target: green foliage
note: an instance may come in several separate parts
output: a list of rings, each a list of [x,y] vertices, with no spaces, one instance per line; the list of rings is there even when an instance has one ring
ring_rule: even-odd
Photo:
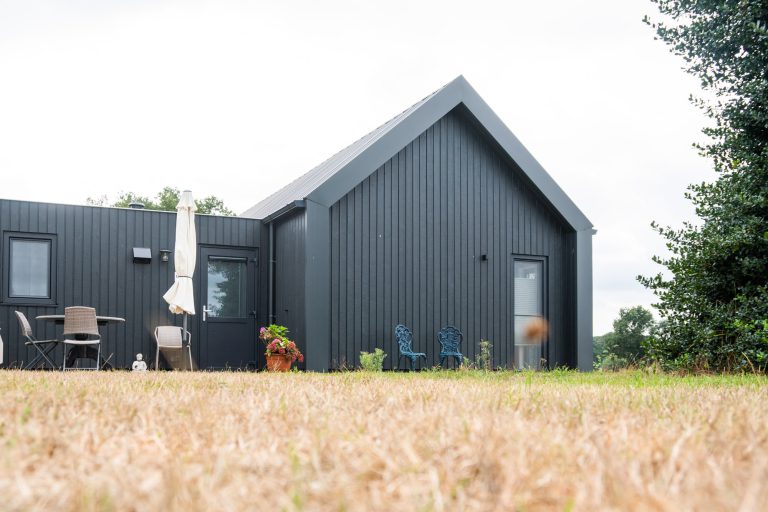
[[[768,317],[768,239],[765,234],[768,218],[768,0],[652,0],[667,21],[658,23],[645,19],[674,53],[684,58],[686,71],[700,78],[702,88],[716,100],[691,99],[714,123],[703,130],[710,141],[696,146],[703,155],[712,159],[718,177],[715,182],[690,185],[686,196],[694,205],[702,224],[685,223],[679,230],[653,223],[652,227],[664,238],[671,255],[666,258],[655,256],[654,261],[664,266],[671,275],[639,276],[639,281],[654,292],[659,300],[656,306],[665,321],[645,344],[648,355],[666,368],[761,371],[768,368],[768,343],[764,326]]]
[[[271,324],[266,327],[261,327],[259,335],[260,339],[267,341],[277,338],[287,338],[289,331],[285,326],[275,324]]]
[[[641,306],[637,306],[630,308],[620,308],[619,316],[613,323],[613,331],[602,336],[595,338],[595,364],[597,368],[614,370],[627,367],[636,364],[644,358],[644,347],[650,334],[656,327],[651,312]]]
[[[482,370],[489,371],[491,370],[492,356],[492,343],[488,340],[481,340],[479,343],[479,353],[476,357],[475,363],[477,368]]]
[[[88,197],[86,201],[88,205],[98,206],[128,207],[132,203],[143,203],[146,209],[165,211],[175,211],[179,201],[181,193],[179,189],[166,186],[156,195],[154,200],[147,197],[138,195],[132,192],[125,192],[121,193],[116,201],[110,204],[108,198],[104,195],[97,198]],[[225,206],[222,200],[214,196],[209,196],[199,200],[195,200],[196,208],[196,213],[203,214],[231,216],[235,216],[234,212]]]
[[[606,353],[605,350],[605,339],[610,333],[609,334],[598,336],[593,336],[593,363],[595,363],[596,367],[599,367],[599,363]]]
[[[646,339],[654,323],[652,313],[641,306],[637,306],[630,308],[620,308],[619,316],[613,323],[614,332],[606,341],[606,352],[628,361],[635,361],[641,358],[643,354],[642,344]]]
[[[620,369],[623,365],[617,363],[615,356],[613,356],[607,351],[606,346],[614,335],[613,331],[600,336],[593,337],[593,368],[597,370],[603,369],[608,370]]]
[[[768,382],[764,376],[744,372],[724,374],[654,371],[654,367],[647,367],[610,372],[581,372],[577,370],[559,368],[552,371],[538,371],[532,370],[487,372],[480,370],[448,371],[435,367],[417,372],[383,372],[375,377],[383,382],[394,381],[413,383],[425,380],[444,380],[473,382],[484,381],[488,382],[495,381],[514,384],[581,386],[611,386],[617,389],[628,389],[670,387],[685,387],[699,389],[710,389],[720,387],[734,387],[746,386],[767,390]],[[342,382],[354,382],[369,380],[372,376],[364,372],[339,372],[331,375]]]
[[[370,353],[365,351],[360,351],[360,361],[362,370],[373,372],[381,372],[383,369],[383,362],[387,355],[382,349],[376,348],[374,353]]]
[[[225,206],[222,199],[211,195],[199,200],[195,200],[195,202],[197,209],[196,213],[213,215],[230,216],[235,216],[234,212]]]

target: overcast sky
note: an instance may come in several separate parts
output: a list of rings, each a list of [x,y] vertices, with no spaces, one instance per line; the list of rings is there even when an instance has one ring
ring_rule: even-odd
[[[117,196],[121,190],[152,196],[165,185],[191,189],[196,196],[217,195],[239,213],[461,73],[594,223],[595,334],[607,332],[620,307],[651,304],[654,297],[635,282],[635,274],[659,271],[649,258],[665,249],[662,240],[648,228],[652,219],[677,226],[694,215],[683,195],[686,184],[712,178],[711,166],[691,148],[706,120],[686,99],[698,90],[698,82],[680,69],[681,64],[641,21],[644,14],[656,15],[649,0],[535,1],[278,1],[0,1],[0,198],[83,204],[88,196]]]

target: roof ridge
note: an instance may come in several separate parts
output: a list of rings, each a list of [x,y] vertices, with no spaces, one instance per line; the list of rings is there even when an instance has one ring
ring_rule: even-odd
[[[303,197],[295,197],[287,198],[279,204],[270,204],[273,200],[277,200],[285,191],[299,188],[300,182],[306,182],[307,187],[312,189],[303,191],[305,196],[317,186],[317,178],[322,182],[328,176],[321,175],[320,171],[331,162],[338,160],[336,167],[340,169],[339,165],[347,162],[384,135],[401,120],[462,76],[460,76],[437,89],[377,127],[329,157],[260,201],[242,213],[241,216],[264,218],[294,200],[305,198]]]

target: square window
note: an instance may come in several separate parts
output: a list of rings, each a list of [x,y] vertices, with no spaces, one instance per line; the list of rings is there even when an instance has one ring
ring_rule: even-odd
[[[54,287],[55,281],[53,260],[55,256],[55,236],[23,233],[5,233],[4,240],[4,265],[6,274],[4,282],[3,297],[6,302],[21,304],[54,304]]]
[[[9,297],[46,298],[50,298],[50,256],[51,242],[47,240],[35,240],[15,238],[10,238],[10,264]]]

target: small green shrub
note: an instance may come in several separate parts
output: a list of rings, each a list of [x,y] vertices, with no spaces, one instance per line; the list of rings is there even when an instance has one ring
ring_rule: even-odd
[[[476,358],[475,364],[477,368],[482,370],[489,371],[491,370],[492,352],[492,343],[488,340],[481,340],[479,343],[479,347],[480,351]]]
[[[383,362],[387,355],[382,349],[376,347],[375,352],[371,353],[364,351],[360,351],[360,363],[363,371],[381,372],[383,369]]]

